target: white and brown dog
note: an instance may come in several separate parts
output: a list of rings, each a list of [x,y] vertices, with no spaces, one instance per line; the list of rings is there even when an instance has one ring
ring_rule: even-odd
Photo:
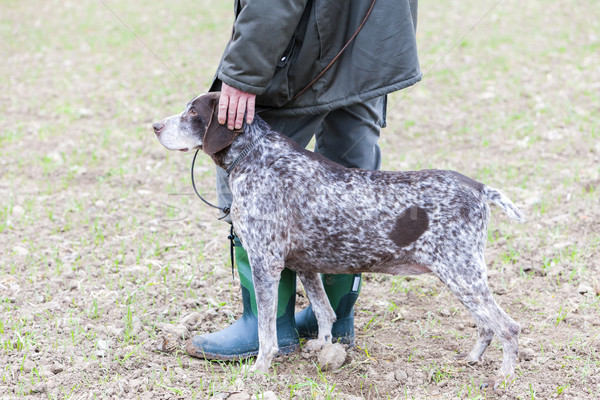
[[[344,274],[375,272],[399,275],[433,273],[455,294],[471,313],[477,324],[479,337],[471,352],[463,355],[469,363],[479,363],[494,334],[500,339],[503,349],[503,359],[496,385],[513,378],[518,351],[520,326],[497,305],[488,287],[484,252],[490,211],[487,202],[494,202],[516,220],[524,219],[511,201],[497,190],[452,171],[430,170],[402,172],[375,171],[345,168],[302,148],[286,137],[273,131],[260,117],[240,131],[231,131],[217,122],[218,93],[208,93],[193,99],[181,114],[171,116],[153,125],[158,140],[168,149],[184,151],[201,148],[216,164],[228,171],[233,200],[231,215],[234,227],[248,253],[257,298],[260,349],[255,365],[256,369],[267,370],[277,350],[276,321],[277,288],[281,271],[286,267],[297,272],[303,283],[319,325],[319,337],[307,344],[315,349],[331,341],[331,329],[336,316],[326,297],[319,273]]]

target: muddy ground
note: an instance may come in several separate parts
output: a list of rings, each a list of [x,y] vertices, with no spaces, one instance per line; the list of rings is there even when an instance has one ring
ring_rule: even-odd
[[[478,334],[467,312],[433,275],[405,278],[367,274],[356,307],[356,347],[349,349],[342,369],[321,372],[315,355],[300,352],[278,359],[269,375],[249,373],[245,364],[208,362],[189,358],[182,352],[176,335],[212,332],[230,324],[241,312],[239,279],[230,275],[226,236],[229,228],[216,220],[216,214],[193,196],[188,174],[192,155],[168,152],[153,137],[151,122],[180,111],[188,100],[207,89],[231,27],[231,2],[71,1],[0,1],[0,33],[0,399],[176,399],[183,398],[446,399],[594,399],[600,396],[599,358],[600,130],[600,9],[596,1],[421,1],[418,37],[424,80],[415,87],[390,96],[388,125],[381,139],[385,169],[453,168],[508,193],[529,220],[519,225],[493,207],[487,251],[489,282],[498,303],[522,325],[521,354],[514,383],[495,392],[479,387],[501,367],[501,345],[494,339],[482,365],[467,366],[452,358],[472,346]],[[196,170],[199,187],[214,200],[214,171],[208,159],[201,159]],[[298,287],[298,308],[307,305],[303,290]]]

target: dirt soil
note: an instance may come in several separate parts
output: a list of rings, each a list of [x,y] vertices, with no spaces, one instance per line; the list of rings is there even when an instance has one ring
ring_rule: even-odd
[[[364,286],[355,307],[356,347],[348,349],[342,368],[322,372],[316,355],[302,351],[277,359],[269,374],[249,373],[247,363],[218,363],[189,358],[180,347],[183,336],[212,332],[231,324],[241,313],[240,279],[229,271],[228,226],[216,220],[216,214],[194,197],[188,177],[192,154],[168,152],[156,141],[150,127],[153,121],[181,111],[188,100],[207,89],[231,29],[231,2],[185,1],[156,2],[0,0],[0,313],[0,399],[292,399],[595,399],[600,397],[600,254],[600,9],[596,1],[420,1],[418,37],[424,79],[419,85],[389,97],[388,126],[381,134],[384,170],[453,169],[505,191],[529,219],[523,224],[512,221],[494,207],[486,253],[490,286],[498,303],[522,326],[516,380],[496,391],[479,387],[501,367],[501,344],[494,339],[482,364],[470,366],[455,360],[454,355],[471,349],[478,333],[467,311],[434,276],[402,277],[364,274]],[[195,169],[199,187],[209,199],[215,199],[213,165],[204,156]],[[307,306],[306,296],[299,285],[297,309]]]

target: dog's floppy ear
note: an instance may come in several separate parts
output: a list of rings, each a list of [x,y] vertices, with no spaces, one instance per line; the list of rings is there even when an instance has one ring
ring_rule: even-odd
[[[207,155],[211,156],[231,145],[231,144],[237,136],[243,132],[243,130],[229,130],[226,125],[219,124],[218,119],[218,108],[220,96],[220,92],[212,92],[202,96],[203,104],[200,111],[205,121],[209,121],[206,124],[206,130],[204,134],[202,145],[202,149]]]

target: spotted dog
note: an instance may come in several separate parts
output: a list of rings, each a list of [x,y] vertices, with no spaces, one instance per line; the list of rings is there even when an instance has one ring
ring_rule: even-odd
[[[219,166],[228,171],[233,200],[231,215],[234,227],[249,256],[258,306],[260,348],[254,368],[266,371],[277,351],[276,320],[277,289],[281,271],[286,267],[298,272],[318,321],[318,338],[306,344],[314,350],[332,341],[331,329],[336,317],[326,297],[319,273],[340,274],[374,272],[402,275],[433,273],[454,293],[470,312],[477,325],[479,337],[470,353],[461,355],[468,363],[479,363],[493,336],[497,335],[502,344],[504,358],[495,385],[513,378],[517,356],[520,327],[495,301],[488,286],[484,252],[490,211],[487,202],[495,203],[514,219],[524,220],[514,204],[499,191],[453,171],[431,170],[396,172],[349,169],[336,164],[319,155],[299,147],[295,142],[274,131],[259,117],[239,131],[231,131],[217,123],[219,93],[208,93],[193,99],[182,113],[164,119],[152,125],[159,141],[168,149],[185,151],[200,148]]]

